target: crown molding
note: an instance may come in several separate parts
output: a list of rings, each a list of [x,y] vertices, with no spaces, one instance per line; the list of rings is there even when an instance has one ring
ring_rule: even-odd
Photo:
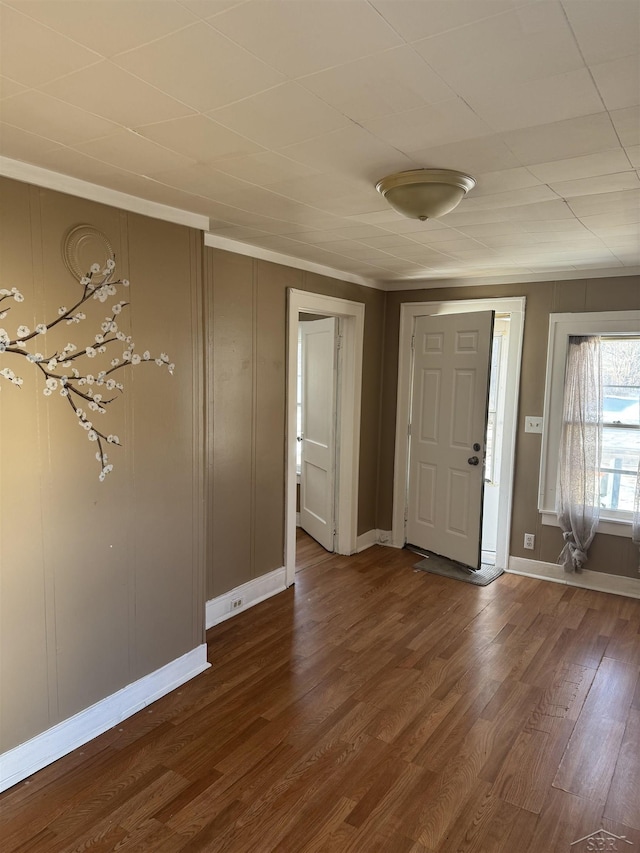
[[[299,258],[269,250],[246,243],[219,236],[209,232],[204,235],[205,246],[220,249],[247,256],[302,270],[352,283],[374,289],[382,290],[386,289],[383,282],[370,279]]]
[[[631,267],[623,268],[618,267],[592,270],[569,270],[545,273],[511,274],[513,275],[467,277],[455,278],[387,280],[379,283],[380,287],[387,291],[420,290],[442,288],[469,287],[537,282],[584,280],[615,277],[627,277],[640,276],[640,267]]]
[[[63,174],[42,168],[28,163],[0,156],[0,175],[39,186],[122,209],[131,212],[189,227],[206,232],[210,228],[209,217],[148,200]]]

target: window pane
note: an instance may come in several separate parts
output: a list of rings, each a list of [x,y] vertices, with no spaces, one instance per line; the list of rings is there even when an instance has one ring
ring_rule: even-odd
[[[603,443],[601,467],[601,506],[608,509],[616,509],[628,511],[633,511],[636,477],[640,455],[640,431],[605,426],[603,430]]]
[[[603,446],[601,466],[601,506],[606,509],[633,512],[633,507],[640,449],[640,430],[617,428],[613,425],[640,426],[640,338],[612,338],[602,337],[601,342],[603,394]]]
[[[640,340],[636,338],[619,339],[602,337],[601,341],[603,396],[603,423],[616,423],[640,426]]]

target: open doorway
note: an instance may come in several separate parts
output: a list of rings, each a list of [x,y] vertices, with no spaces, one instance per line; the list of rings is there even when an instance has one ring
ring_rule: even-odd
[[[285,505],[285,564],[287,585],[294,583],[296,559],[296,530],[298,482],[297,460],[298,430],[298,344],[300,316],[310,314],[336,318],[339,322],[339,335],[337,369],[337,412],[335,430],[338,451],[335,469],[334,506],[334,550],[340,554],[351,554],[356,552],[362,368],[365,305],[360,303],[294,289],[288,290],[287,420],[287,435],[286,448],[287,470]]]
[[[485,510],[483,501],[482,511],[493,515],[494,543],[488,536],[485,544],[493,546],[487,555],[498,567],[505,568],[508,563],[518,399],[525,303],[525,297],[510,297],[502,299],[486,299],[423,303],[404,303],[401,307],[399,343],[398,388],[396,419],[396,448],[395,452],[392,545],[402,548],[406,542],[406,521],[408,509],[409,431],[413,360],[412,341],[417,318],[426,315],[452,314],[493,310],[498,317],[509,322],[501,328],[509,333],[500,344],[501,353],[498,362],[501,372],[496,389],[494,427],[492,436],[487,435],[487,439],[492,441],[493,491],[491,506]],[[502,383],[502,398],[499,390]]]
[[[297,525],[327,552],[334,552],[335,525],[336,468],[339,449],[337,441],[339,358],[340,331],[339,318],[299,312],[298,321],[297,430],[297,451],[296,464],[298,481],[297,496]],[[301,538],[297,535],[297,549],[299,552]]]

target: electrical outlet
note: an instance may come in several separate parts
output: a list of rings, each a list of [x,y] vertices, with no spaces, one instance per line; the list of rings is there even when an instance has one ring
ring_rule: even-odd
[[[525,533],[524,536],[524,548],[526,549],[533,550],[535,546],[535,534]]]
[[[534,433],[542,433],[543,427],[543,416],[525,416],[525,432]]]
[[[243,605],[243,599],[241,598],[236,598],[231,600],[230,606],[230,610],[233,611],[240,609]]]

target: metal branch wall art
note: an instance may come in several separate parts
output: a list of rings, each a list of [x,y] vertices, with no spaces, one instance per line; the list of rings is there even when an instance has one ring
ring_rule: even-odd
[[[97,445],[96,458],[100,465],[99,481],[103,481],[113,468],[106,451],[107,444],[121,445],[118,435],[109,433],[97,422],[106,412],[108,407],[124,390],[124,385],[119,381],[123,369],[145,364],[154,364],[173,373],[175,366],[165,352],[156,357],[146,350],[140,356],[131,337],[117,326],[121,313],[130,303],[121,299],[112,304],[110,310],[90,344],[79,347],[71,342],[50,354],[29,351],[29,346],[60,324],[73,326],[87,320],[83,308],[90,298],[103,303],[112,297],[117,297],[119,290],[129,288],[129,280],[116,278],[114,259],[108,259],[103,269],[97,262],[80,281],[82,295],[72,307],[60,306],[58,316],[50,322],[38,323],[33,331],[25,325],[20,325],[13,336],[0,327],[0,364],[9,357],[16,361],[21,358],[34,366],[44,380],[43,394],[48,397],[56,393],[65,398],[73,411],[77,422],[89,440]],[[0,288],[0,322],[7,318],[11,309],[11,302],[24,302],[24,296],[15,286],[10,289]],[[107,352],[114,355],[107,367],[94,373],[89,372],[89,362]],[[24,380],[6,365],[0,368],[0,376],[19,389]]]

